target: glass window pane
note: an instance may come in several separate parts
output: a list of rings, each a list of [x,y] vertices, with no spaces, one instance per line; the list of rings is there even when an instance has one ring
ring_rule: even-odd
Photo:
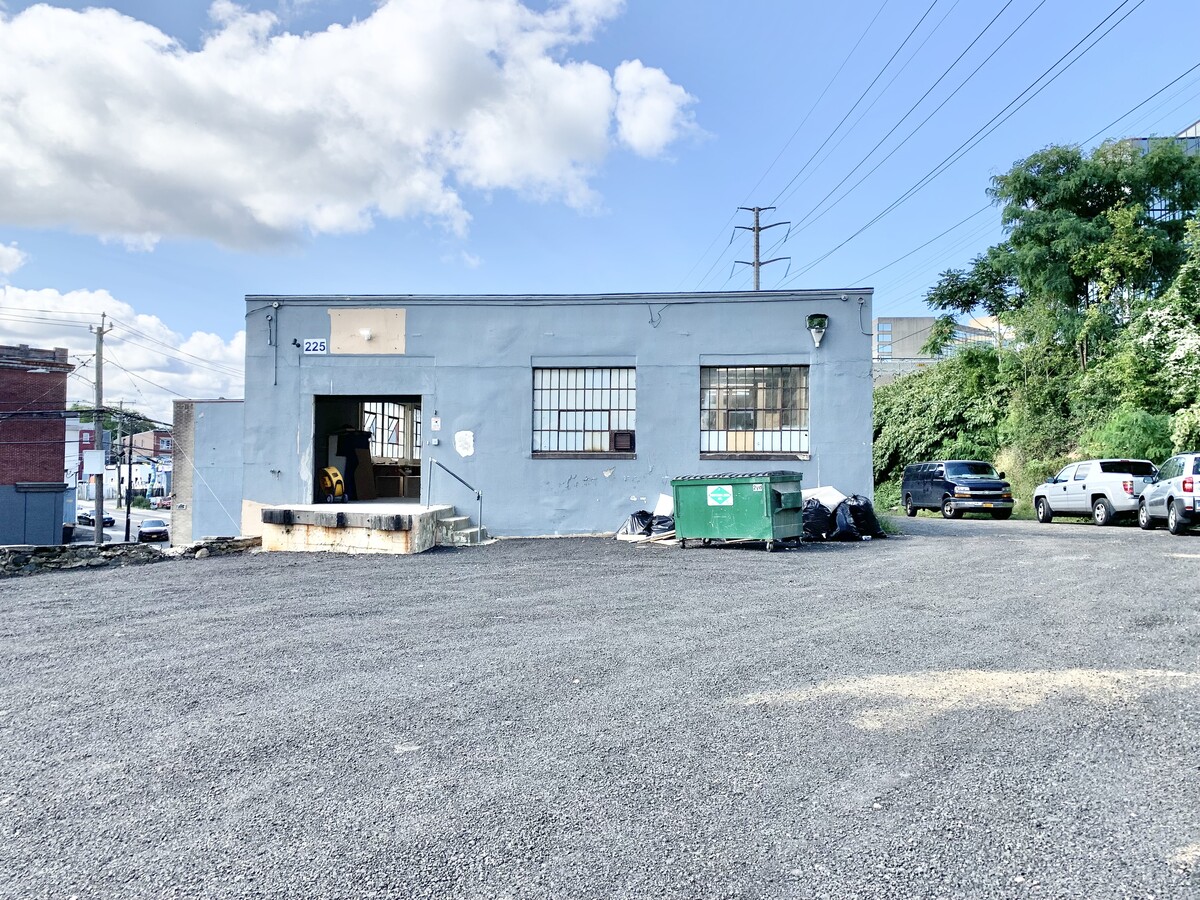
[[[749,452],[772,454],[808,452],[808,368],[804,366],[758,366],[754,367],[700,367],[700,428],[702,452]]]
[[[612,368],[534,369],[532,382],[533,424],[532,448],[534,452],[609,452],[610,429],[633,430],[635,426],[635,372],[634,368]]]

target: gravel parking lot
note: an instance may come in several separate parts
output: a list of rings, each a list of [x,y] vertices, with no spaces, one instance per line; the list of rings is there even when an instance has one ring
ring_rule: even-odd
[[[263,554],[181,561],[130,569],[63,572],[0,582],[0,895],[11,897],[436,897],[441,898],[1200,897],[1200,538],[1120,527],[921,518],[895,521],[907,534],[871,543],[815,546],[773,555],[750,547],[676,550],[595,539],[512,541],[410,557]]]

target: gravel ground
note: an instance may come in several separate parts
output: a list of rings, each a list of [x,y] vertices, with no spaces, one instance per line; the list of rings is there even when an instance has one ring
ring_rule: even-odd
[[[5,897],[791,898],[846,897],[1200,897],[1200,600],[1196,589],[1200,539],[1122,527],[924,518],[896,520],[905,535],[869,543],[813,546],[773,555],[751,547],[676,550],[595,539],[513,541],[407,557],[265,554],[180,561],[138,568],[49,574],[0,582],[0,889]]]

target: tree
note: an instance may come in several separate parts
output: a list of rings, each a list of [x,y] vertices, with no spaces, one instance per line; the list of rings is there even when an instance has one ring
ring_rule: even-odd
[[[123,434],[134,434],[158,429],[162,426],[132,407],[124,407],[123,410],[108,409],[100,417],[100,430],[116,433],[119,429]],[[80,413],[79,420],[82,424],[91,424],[95,418],[91,404],[75,403],[69,407],[73,410],[88,411]]]
[[[1186,258],[1174,280],[1158,300],[1145,306],[1122,333],[1113,353],[1084,382],[1084,393],[1112,396],[1116,404],[1126,404],[1156,413],[1173,413],[1200,403],[1200,223],[1194,220],[1186,225],[1186,238],[1181,248]]]
[[[904,465],[916,461],[941,458],[990,458],[997,448],[996,431],[1006,405],[1007,392],[999,381],[999,360],[997,351],[989,346],[969,347],[936,365],[902,377],[875,391],[874,440],[874,467],[877,482],[898,477]]]
[[[987,253],[975,257],[969,270],[948,270],[942,273],[938,281],[925,296],[926,303],[934,309],[968,314],[982,309],[988,316],[997,316],[1021,304],[1022,299],[1014,277],[1005,273],[1009,267],[1005,258],[1011,251],[1006,243],[989,249]]]
[[[989,262],[1018,285],[1020,305],[1036,305],[1066,325],[1066,334],[1077,347],[1080,366],[1084,371],[1113,335],[1112,325],[1127,321],[1138,301],[1154,296],[1173,279],[1186,257],[1182,247],[1185,219],[1200,207],[1200,157],[1186,155],[1176,141],[1155,142],[1147,154],[1129,142],[1105,143],[1088,157],[1077,147],[1051,146],[1019,162],[1007,174],[995,177],[989,193],[1002,207],[1002,221],[1009,233],[1003,252],[989,253]]]

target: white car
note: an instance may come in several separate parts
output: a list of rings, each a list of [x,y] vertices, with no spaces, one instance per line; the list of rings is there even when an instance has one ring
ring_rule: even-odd
[[[1139,511],[1139,499],[1158,470],[1150,460],[1112,459],[1099,459],[1072,463],[1035,489],[1033,497],[1034,511],[1039,522],[1050,523],[1055,515],[1076,516],[1090,516],[1097,526],[1111,525],[1118,517],[1133,515]]]
[[[1138,522],[1142,528],[1148,530],[1154,528],[1157,520],[1164,520],[1170,533],[1175,535],[1184,534],[1200,515],[1200,505],[1197,501],[1197,489],[1200,485],[1200,453],[1190,452],[1175,455],[1163,463],[1152,482],[1141,497],[1138,509]]]

